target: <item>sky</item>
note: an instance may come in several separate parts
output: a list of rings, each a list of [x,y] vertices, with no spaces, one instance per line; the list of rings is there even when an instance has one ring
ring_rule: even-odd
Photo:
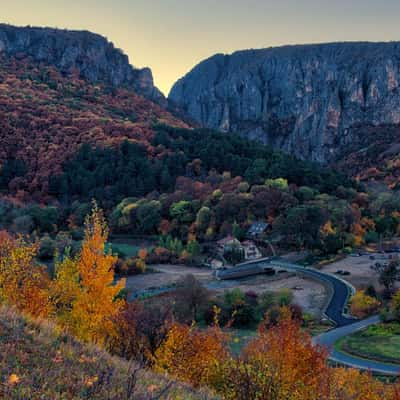
[[[149,66],[152,70],[156,84],[166,95],[175,81],[186,73],[202,60],[216,53],[226,53],[249,48],[262,48],[287,44],[293,44],[359,40],[380,41],[400,40],[400,0],[394,0],[198,0],[10,0],[0,0],[1,22],[22,26],[27,25],[89,30],[105,36],[128,55],[131,63],[136,67]]]

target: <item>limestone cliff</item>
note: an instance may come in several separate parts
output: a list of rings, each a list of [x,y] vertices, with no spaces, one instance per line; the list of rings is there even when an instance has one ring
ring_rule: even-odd
[[[166,102],[160,91],[154,86],[152,74],[149,68],[138,69],[131,66],[127,56],[104,37],[87,31],[73,31],[47,28],[17,27],[0,23],[0,53],[19,58],[31,57],[35,61],[54,66],[65,74],[77,73],[83,78],[93,83],[98,82],[113,86],[126,86],[134,89],[139,93],[152,100],[159,102]]]
[[[349,147],[357,149],[357,143],[365,143],[364,135],[369,135],[371,125],[377,128],[400,124],[400,42],[387,43],[349,42],[314,45],[289,46],[259,50],[240,51],[230,55],[218,54],[202,62],[175,84],[168,98],[178,105],[200,124],[224,131],[235,131],[270,144],[274,147],[304,158],[326,163],[340,159]]]

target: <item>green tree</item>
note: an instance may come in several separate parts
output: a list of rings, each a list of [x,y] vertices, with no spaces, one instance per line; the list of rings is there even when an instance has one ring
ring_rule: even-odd
[[[326,215],[320,207],[312,205],[301,205],[303,206],[294,207],[288,210],[287,214],[278,218],[273,228],[278,232],[285,235],[287,241],[301,247],[314,247],[319,241],[319,232],[321,227],[326,221]]]
[[[391,306],[391,310],[393,314],[393,315],[396,319],[396,320],[400,322],[400,290],[397,290],[397,291],[393,297],[392,299]]]
[[[200,246],[197,240],[192,240],[187,243],[186,248],[185,248],[189,255],[193,257],[198,256],[200,253]]]
[[[192,211],[191,203],[188,201],[182,200],[180,201],[172,204],[170,208],[170,216],[174,219],[181,223],[189,223],[193,221],[194,217]]]
[[[235,221],[232,226],[232,233],[235,238],[239,240],[241,240],[243,236],[243,232],[239,224]]]
[[[197,227],[200,232],[204,232],[208,227],[211,221],[212,215],[212,213],[209,207],[204,206],[202,207],[201,207],[197,214],[196,219],[196,225]]]
[[[267,174],[268,165],[265,159],[255,159],[249,167],[245,172],[245,179],[251,184],[258,184],[263,182],[265,177]]]
[[[399,261],[397,260],[393,260],[382,270],[379,277],[379,282],[387,289],[385,290],[391,291],[393,288],[395,283],[399,276],[398,265],[399,267]]]
[[[146,200],[140,203],[139,203],[136,211],[136,215],[138,223],[138,227],[141,232],[146,233],[151,233],[155,231],[159,224],[161,220],[161,203],[155,200],[147,201]]]
[[[275,179],[267,179],[265,183],[267,187],[273,188],[279,190],[284,191],[288,190],[288,183],[287,179],[281,178],[277,178]]]

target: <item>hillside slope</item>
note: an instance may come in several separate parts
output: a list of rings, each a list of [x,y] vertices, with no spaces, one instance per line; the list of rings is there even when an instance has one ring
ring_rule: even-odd
[[[195,392],[181,384],[169,383],[167,379],[144,371],[126,361],[89,346],[84,345],[64,334],[59,333],[52,325],[43,322],[39,323],[21,316],[9,309],[2,307],[0,313],[0,399],[65,399],[76,400],[80,399],[151,400],[168,388],[161,399],[208,399],[207,393]],[[136,384],[131,374],[138,370]]]
[[[65,75],[77,74],[82,78],[93,83],[102,83],[118,87],[127,87],[133,89],[140,94],[154,101],[165,103],[165,99],[161,92],[154,86],[152,73],[149,68],[138,69],[130,65],[128,58],[122,51],[117,48],[103,36],[86,31],[73,31],[49,28],[31,27],[17,27],[5,24],[0,24],[0,52],[8,56],[14,56],[20,59],[30,57],[36,62],[54,66]]]
[[[371,134],[370,126],[374,127],[374,134],[385,135],[388,124],[398,126],[400,122],[400,43],[353,43],[349,42],[314,45],[288,46],[277,48],[241,51],[228,55],[218,54],[202,62],[175,84],[168,97],[204,126],[216,128],[222,131],[235,131],[270,144],[274,147],[296,155],[304,159],[310,159],[324,163],[336,161],[344,155],[350,146],[356,151],[362,148],[365,136]]]
[[[37,200],[44,200],[48,192],[48,178],[61,172],[62,164],[73,156],[83,143],[109,147],[120,143],[125,140],[142,144],[151,151],[149,142],[154,133],[153,124],[160,123],[183,127],[188,126],[158,105],[137,94],[132,90],[100,84],[92,84],[76,76],[65,76],[53,66],[39,64],[31,59],[19,59],[0,54],[0,163],[1,167],[0,180],[0,187],[13,194],[18,193],[22,199],[28,194]]]

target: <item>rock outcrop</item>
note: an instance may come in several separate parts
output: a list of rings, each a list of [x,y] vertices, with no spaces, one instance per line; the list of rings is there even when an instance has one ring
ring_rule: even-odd
[[[201,125],[225,131],[235,131],[270,144],[274,147],[294,154],[302,158],[327,163],[337,161],[350,148],[357,148],[357,143],[364,143],[371,126],[376,128],[400,124],[400,42],[387,43],[349,42],[314,45],[304,45],[237,52],[231,55],[218,54],[202,62],[175,84],[168,98],[179,106]]]
[[[99,82],[116,87],[124,86],[132,88],[149,99],[162,103],[166,101],[161,92],[154,86],[152,74],[150,68],[137,69],[131,66],[127,56],[104,37],[87,31],[73,31],[47,28],[25,27],[16,27],[0,23],[0,53],[19,58],[30,57],[35,61],[54,66],[65,74],[77,73],[83,78],[93,83]]]

